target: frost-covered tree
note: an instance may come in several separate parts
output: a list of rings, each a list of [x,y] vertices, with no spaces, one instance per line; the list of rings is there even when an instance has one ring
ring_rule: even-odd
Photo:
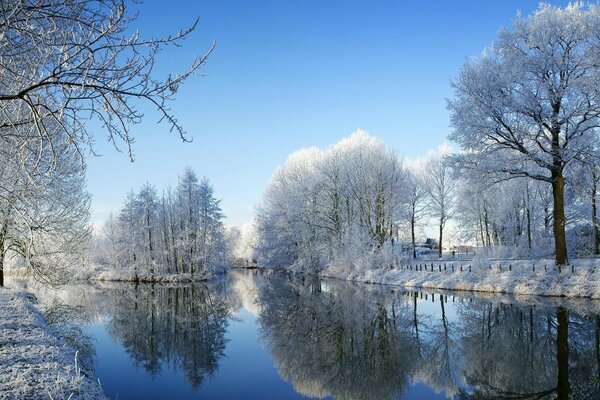
[[[220,202],[215,196],[213,187],[206,178],[199,181],[195,172],[188,167],[180,177],[176,190],[166,190],[160,198],[154,186],[148,183],[143,186],[138,193],[130,191],[119,214],[118,222],[105,225],[105,240],[112,244],[104,249],[110,253],[104,255],[104,260],[116,260],[117,267],[130,272],[133,279],[154,279],[156,274],[171,273],[185,273],[203,276],[225,266],[230,260],[230,250],[227,245]]]
[[[438,153],[430,153],[429,157],[425,164],[423,172],[423,178],[425,185],[425,190],[428,196],[429,203],[428,208],[431,216],[436,220],[439,234],[438,249],[439,257],[442,257],[443,247],[443,233],[447,223],[454,215],[456,208],[456,180],[453,174],[453,170],[443,149]]]
[[[155,65],[159,52],[168,46],[177,46],[190,34],[196,24],[172,36],[150,39],[140,37],[138,33],[130,33],[135,17],[128,14],[126,0],[9,0],[2,2],[0,16],[0,112],[0,136],[12,135],[15,127],[25,127],[30,132],[22,139],[28,142],[42,143],[58,134],[67,133],[70,139],[69,144],[79,152],[93,143],[94,131],[98,125],[89,123],[90,118],[99,123],[107,133],[110,141],[117,147],[124,145],[132,158],[130,126],[141,121],[143,114],[137,108],[141,100],[156,109],[160,116],[185,140],[185,132],[167,106],[173,98],[179,85],[201,67],[207,57],[195,59],[188,69],[180,74],[160,79],[156,77]]]
[[[404,216],[410,227],[410,232],[413,258],[417,258],[416,247],[416,232],[417,224],[426,216],[427,202],[427,192],[423,180],[422,171],[414,170],[409,169],[406,178],[406,193],[407,195]]]
[[[80,157],[69,145],[66,135],[61,137],[55,136],[52,141],[40,147],[32,145],[17,145],[23,130],[16,130],[14,137],[0,137],[0,285],[2,287],[4,264],[9,255],[18,255],[25,264],[34,277],[51,281],[56,281],[68,277],[65,269],[81,264],[87,238],[89,234],[88,222],[90,197],[86,190],[85,183],[84,166]]]
[[[448,103],[453,131],[449,139],[456,141],[465,152],[459,158],[466,168],[485,170],[503,180],[512,177],[525,177],[545,182],[552,186],[553,228],[557,265],[568,264],[564,206],[565,170],[570,164],[589,154],[592,146],[598,139],[600,107],[600,37],[597,33],[600,28],[600,5],[576,3],[561,8],[543,4],[528,18],[517,16],[510,30],[502,30],[493,45],[479,58],[468,61],[453,84],[455,95]]]
[[[387,251],[392,245],[395,225],[401,216],[405,194],[404,185],[406,175],[395,153],[386,148],[381,141],[362,131],[358,131],[325,150],[313,148],[300,150],[292,154],[284,164],[277,169],[258,209],[256,228],[258,236],[257,251],[260,265],[271,267],[293,267],[311,270],[323,268],[329,265],[338,264],[347,268],[365,261],[367,257]]]
[[[54,278],[62,273],[60,266],[72,264],[64,258],[68,254],[78,256],[86,242],[89,198],[85,191],[84,164],[85,149],[93,151],[94,133],[101,127],[118,150],[123,144],[131,159],[133,138],[130,133],[131,126],[140,122],[143,115],[138,106],[144,103],[156,109],[160,117],[186,141],[185,132],[168,107],[180,84],[197,71],[205,61],[206,57],[195,59],[188,69],[179,75],[157,78],[154,66],[160,51],[169,46],[178,46],[191,32],[196,25],[166,38],[143,39],[136,33],[129,33],[135,18],[126,13],[126,0],[8,0],[0,4],[0,152],[3,159],[0,175],[1,196],[0,259],[10,251],[20,254],[38,277]],[[116,246],[111,254],[135,258],[139,254],[139,241],[135,241],[122,252]],[[3,270],[0,264],[0,279]]]

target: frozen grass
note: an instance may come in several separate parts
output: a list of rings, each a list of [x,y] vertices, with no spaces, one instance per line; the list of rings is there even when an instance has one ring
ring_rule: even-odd
[[[40,311],[36,306],[37,302],[34,295],[5,288],[0,288],[0,365],[0,399],[105,399],[101,388],[89,369],[82,368],[79,355],[73,346],[66,344],[48,324]]]
[[[560,296],[600,299],[600,260],[596,259],[571,260],[571,266],[563,267],[560,273],[552,260],[495,260],[451,261],[405,262],[393,267],[388,266],[384,268],[372,269],[355,268],[338,265],[331,265],[321,275],[343,279],[364,282],[399,285],[407,287],[488,292],[509,293],[525,295]],[[430,270],[433,262],[433,271]]]

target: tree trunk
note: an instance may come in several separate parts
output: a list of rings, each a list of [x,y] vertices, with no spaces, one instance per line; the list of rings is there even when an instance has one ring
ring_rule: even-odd
[[[417,258],[416,249],[415,230],[415,223],[414,210],[414,206],[413,209],[413,215],[411,218],[411,234],[413,253],[413,259],[415,259]]]
[[[570,388],[569,377],[569,356],[568,333],[568,312],[562,307],[557,310],[557,335],[556,344],[558,373],[557,380],[557,399],[569,399]]]
[[[0,287],[4,287],[4,269],[3,271],[4,265],[4,257],[3,244],[1,245],[2,247],[0,257]]]
[[[565,228],[564,194],[564,179],[561,168],[552,172],[552,184],[554,205],[553,210],[553,226],[555,246],[555,261],[558,266],[568,265],[568,259],[566,239]]]
[[[443,230],[443,223],[444,222],[440,221],[439,230],[439,240],[438,244],[439,248],[439,258],[442,258],[442,248]]]
[[[592,219],[593,236],[594,246],[594,255],[600,255],[600,232],[597,219],[597,199],[596,195],[597,191],[596,174],[592,172],[592,180],[591,197]]]
[[[484,218],[485,236],[486,240],[484,244],[484,246],[490,247],[491,245],[491,238],[489,226],[489,219],[488,214],[487,205],[484,204]]]
[[[0,287],[4,287],[4,264],[6,252],[5,245],[5,240],[7,236],[7,231],[8,223],[6,220],[5,222],[0,233]]]
[[[529,207],[529,203],[527,203],[526,208],[527,231],[527,233],[528,247],[530,251],[532,248],[532,244],[531,225],[531,216]]]

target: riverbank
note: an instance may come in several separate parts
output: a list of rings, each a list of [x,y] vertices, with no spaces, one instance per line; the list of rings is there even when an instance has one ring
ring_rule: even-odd
[[[116,269],[105,265],[91,265],[74,277],[76,281],[105,281],[137,283],[186,283],[207,281],[217,274],[213,272],[201,271],[195,272],[193,275],[189,273],[181,273],[177,274],[169,273],[151,273],[149,268],[140,268],[136,271],[131,268]]]
[[[91,372],[82,368],[76,349],[65,343],[45,320],[34,295],[6,288],[0,288],[0,371],[0,399],[105,399],[100,385]]]
[[[321,276],[354,281],[402,286],[402,287],[519,294],[517,295],[534,295],[600,299],[600,260],[596,259],[572,260],[570,266],[559,269],[555,266],[553,260],[498,260],[488,261],[484,260],[451,262],[421,261],[402,263],[392,268],[385,268],[365,270],[350,269],[346,266],[331,266],[321,273]]]

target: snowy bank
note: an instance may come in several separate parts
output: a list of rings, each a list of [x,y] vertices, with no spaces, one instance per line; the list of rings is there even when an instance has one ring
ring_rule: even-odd
[[[572,260],[570,267],[564,267],[559,271],[552,260],[510,260],[442,262],[428,261],[403,263],[393,268],[368,269],[368,270],[333,264],[322,272],[322,276],[362,282],[397,285],[406,287],[486,292],[507,293],[522,295],[562,296],[600,299],[600,260],[594,259]]]
[[[102,390],[92,373],[81,368],[76,350],[65,343],[46,322],[40,310],[36,307],[37,301],[34,295],[5,288],[0,288],[0,358],[0,399],[105,399]]]
[[[205,271],[196,272],[192,275],[188,273],[173,274],[162,272],[153,274],[146,268],[136,271],[128,268],[118,269],[102,265],[94,265],[86,269],[81,271],[78,275],[74,277],[76,281],[114,281],[118,282],[173,283],[185,283],[205,281],[214,277],[218,273]]]

